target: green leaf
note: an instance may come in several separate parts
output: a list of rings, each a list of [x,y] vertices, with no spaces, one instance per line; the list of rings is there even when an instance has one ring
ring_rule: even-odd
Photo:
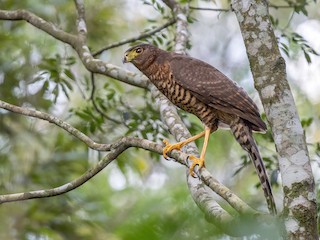
[[[156,37],[157,41],[162,45],[163,43],[163,39],[160,37]]]
[[[54,102],[55,104],[59,95],[60,89],[59,90],[59,85],[56,85],[53,90],[52,93],[54,96]]]
[[[81,118],[86,121],[90,121],[91,120],[91,116],[90,116],[87,114],[81,111],[76,111],[75,114]]]
[[[68,78],[74,81],[75,81],[75,76],[71,71],[70,69],[65,69],[64,73],[65,73]]]
[[[76,63],[76,61],[75,57],[70,57],[66,58],[66,65],[69,66],[70,66]]]
[[[68,99],[69,100],[70,100],[68,92],[68,88],[66,84],[64,83],[66,82],[60,84],[60,85],[65,95]]]
[[[62,79],[62,83],[60,84],[65,85],[66,88],[72,91],[73,89],[72,84],[66,79]]]
[[[289,53],[289,49],[287,45],[283,43],[280,42],[281,47],[280,45],[280,47],[288,57],[290,56]]]
[[[91,133],[94,133],[96,129],[96,124],[94,122],[90,122],[89,125],[89,129]]]
[[[109,92],[107,94],[107,98],[108,100],[112,100],[115,94],[116,93],[114,89],[109,89]]]
[[[304,53],[305,58],[309,64],[312,62],[310,56],[309,55],[305,50]]]
[[[312,124],[313,120],[313,117],[309,117],[311,118],[306,118],[301,120],[301,124],[303,128],[307,128],[308,127]]]

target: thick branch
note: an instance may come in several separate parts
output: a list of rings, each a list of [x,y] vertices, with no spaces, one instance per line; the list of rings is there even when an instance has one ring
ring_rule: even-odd
[[[208,219],[213,219],[212,223],[217,224],[220,218],[229,217],[225,214],[225,210],[216,202],[211,193],[206,187],[204,183],[215,192],[227,200],[229,204],[233,206],[239,212],[247,211],[251,212],[252,209],[248,210],[250,207],[241,200],[234,194],[235,202],[228,197],[231,196],[225,194],[231,190],[225,191],[222,188],[216,187],[215,183],[221,186],[204,167],[200,172],[199,179],[195,179],[189,176],[189,171],[186,172],[188,185],[191,194],[195,202],[208,217]],[[164,122],[177,141],[181,141],[192,136],[177,113],[176,108],[158,91],[154,87],[153,96],[157,101],[157,103],[160,108],[160,113]],[[189,36],[187,27],[188,27],[187,19],[188,5],[183,8],[174,0],[165,1],[165,2],[172,10],[177,17],[175,51],[179,53],[186,53],[186,47]],[[195,155],[199,155],[199,151],[194,143],[184,147],[187,153]],[[234,204],[238,199],[243,205]],[[202,182],[199,180],[201,179],[205,180]]]
[[[177,23],[176,24],[176,29],[175,48],[175,52],[182,53],[186,53],[187,46],[189,37],[187,17],[189,13],[189,6],[190,5],[186,4],[183,6],[174,0],[165,0],[164,2],[172,11],[174,16],[176,16]]]
[[[73,35],[65,32],[61,30],[56,26],[52,23],[48,22],[34,14],[28,11],[24,10],[20,10],[10,11],[0,10],[0,19],[5,20],[9,20],[13,21],[20,20],[24,20],[28,22],[35,27],[47,33],[57,39],[61,41],[69,44],[72,46],[76,42],[77,38]]]
[[[128,84],[142,88],[147,88],[149,84],[149,80],[141,74],[134,73],[123,69],[119,67],[112,64],[109,64],[97,59],[94,59],[85,43],[85,39],[79,37],[65,32],[60,29],[53,24],[46,21],[32,13],[28,11],[24,10],[20,10],[10,11],[0,10],[0,19],[5,20],[24,20],[28,22],[37,28],[47,33],[53,37],[63,42],[68,44],[76,50],[85,67],[92,72],[101,74],[118,80]],[[78,24],[78,29],[84,29],[83,25],[80,28]]]
[[[274,140],[279,157],[279,165],[283,183],[284,196],[284,219],[289,238],[314,239],[318,239],[317,226],[317,210],[315,188],[310,162],[303,129],[301,125],[290,87],[286,78],[286,68],[284,59],[281,57],[268,12],[268,5],[267,1],[259,0],[253,0],[245,4],[240,0],[233,0],[232,5],[237,17],[246,48],[253,76],[255,80],[255,86],[259,93],[263,104],[268,121],[271,127]]]
[[[204,168],[200,170],[200,171],[199,177],[207,186],[215,192],[219,192],[219,195],[223,198],[237,211],[244,214],[246,213],[251,214],[258,214],[258,212],[250,207],[229,189],[223,185],[219,183],[219,181],[214,178],[209,171]]]
[[[76,50],[81,60],[84,65],[90,72],[97,73],[111,77],[120,81],[137,87],[144,88],[148,88],[150,82],[148,78],[143,75],[139,73],[135,73],[131,72],[112,64],[106,63],[98,59],[93,58],[89,49],[84,43],[80,42],[76,44]]]

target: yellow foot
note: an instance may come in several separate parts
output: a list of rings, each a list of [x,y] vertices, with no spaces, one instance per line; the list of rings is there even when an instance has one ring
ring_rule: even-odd
[[[168,157],[167,153],[172,151],[173,150],[179,150],[183,147],[184,143],[182,142],[180,142],[175,144],[171,144],[167,141],[169,140],[164,139],[163,141],[165,144],[165,146],[163,150],[163,154],[164,158],[166,158],[167,159]]]
[[[190,174],[192,177],[196,177],[194,171],[195,166],[198,165],[198,170],[199,170],[203,167],[205,166],[204,161],[204,159],[202,158],[198,158],[192,155],[190,155],[189,158],[192,162],[193,161],[189,169],[190,173]]]

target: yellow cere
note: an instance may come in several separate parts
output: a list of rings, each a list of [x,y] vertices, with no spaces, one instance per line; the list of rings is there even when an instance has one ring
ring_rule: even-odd
[[[133,60],[137,55],[138,55],[140,54],[136,52],[135,49],[132,49],[132,50],[126,53],[125,56],[126,61],[129,62]]]

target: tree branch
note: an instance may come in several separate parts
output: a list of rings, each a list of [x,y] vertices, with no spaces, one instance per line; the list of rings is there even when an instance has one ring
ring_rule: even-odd
[[[77,29],[79,37],[83,39],[81,41],[85,42],[86,40],[87,34],[87,30],[85,18],[85,9],[84,5],[83,0],[74,0],[76,6],[77,12]]]
[[[244,214],[248,213],[253,215],[258,213],[257,211],[253,209],[247,204],[243,201],[229,189],[223,185],[219,183],[219,181],[215,179],[207,169],[203,168],[204,169],[200,169],[200,174],[198,175],[201,180],[211,189],[215,192],[219,192],[219,195],[224,199],[238,212]]]
[[[85,42],[85,37],[79,37],[65,32],[48,22],[25,10],[9,11],[4,11],[0,10],[0,19],[11,20],[23,20],[27,21],[39,29],[44,31],[55,38],[68,44],[75,49],[84,65],[89,71],[102,74],[119,80],[126,83],[151,90],[158,103],[162,117],[177,140],[181,140],[190,136],[189,132],[185,127],[180,118],[177,114],[174,106],[151,84],[147,78],[140,74],[136,74],[94,58]],[[44,190],[14,196],[19,199],[23,198],[23,195],[33,198],[37,197],[62,194],[63,192],[69,191],[82,184],[100,171],[128,147],[141,147],[147,150],[162,153],[162,146],[158,145],[153,145],[141,146],[148,140],[131,140],[135,143],[130,142],[130,138],[124,138],[115,144],[97,144],[85,135],[68,124],[48,114],[34,110],[21,108],[1,101],[0,106],[5,109],[25,115],[39,118],[55,124],[65,130],[85,143],[91,148],[102,151],[112,151],[96,167],[80,177],[81,180],[75,180],[58,188],[53,189],[48,192]],[[216,205],[210,193],[199,180],[191,181],[189,176],[188,183],[192,194],[196,202],[200,205],[205,208],[212,218],[221,218],[221,216],[226,216],[225,212],[217,203]],[[175,48],[177,52],[184,53],[186,49],[188,36],[187,25],[187,17],[188,7],[181,8],[174,0],[164,1],[174,11],[177,16],[176,44]],[[214,179],[207,170],[203,168],[200,172],[199,175],[209,187],[223,197],[241,213],[247,209],[246,205],[242,200],[231,194],[230,190],[224,187],[219,187],[221,184]],[[84,16],[84,11],[82,11],[83,2],[80,0],[75,0],[78,12],[77,28],[79,35],[86,35],[86,30]],[[187,155],[181,152],[173,151],[169,156],[179,160],[180,163],[186,164],[184,159],[187,159]],[[194,143],[187,147],[187,152],[197,153]],[[248,208],[249,213],[255,211]],[[197,196],[201,190],[201,197]],[[211,201],[203,201],[203,199],[209,200]],[[179,157],[175,156],[177,153]]]
[[[108,151],[112,148],[110,144],[102,144],[94,142],[94,141],[80,131],[74,128],[74,127],[58,118],[46,113],[32,109],[16,106],[0,100],[0,108],[2,108],[12,112],[27,116],[33,117],[47,121],[56,125],[69,133],[77,138],[91,148],[98,151]]]
[[[74,0],[76,7],[78,15],[77,20],[77,29],[81,44],[82,43],[86,43],[87,33],[86,23],[85,18],[85,10],[83,0]],[[95,110],[104,118],[118,124],[121,124],[121,122],[108,116],[102,111],[99,109],[94,98],[95,88],[95,83],[94,72],[91,72],[91,80],[92,88],[90,98],[91,101]]]
[[[65,32],[61,30],[53,24],[46,21],[32,13],[28,11],[24,10],[18,10],[12,11],[0,10],[0,19],[5,20],[24,20],[28,22],[37,28],[47,33],[58,40],[68,44],[75,49],[84,65],[88,70],[92,72],[101,74],[118,80],[131,85],[142,88],[147,88],[150,83],[148,79],[142,75],[125,70],[119,67],[112,64],[109,64],[97,59],[94,59],[89,49],[85,43],[85,39],[79,37]],[[78,29],[83,29],[83,27],[78,27]]]
[[[77,40],[76,36],[65,32],[60,29],[52,23],[48,22],[34,14],[26,10],[18,10],[12,11],[0,10],[0,19],[5,20],[9,20],[13,21],[22,20],[26,21],[35,27],[47,33],[58,40],[67,43],[72,46],[74,45]]]
[[[22,193],[9,194],[5,195],[0,195],[0,203],[28,200],[30,199],[51,197],[63,194],[72,190],[80,186],[97,174],[120,155],[125,150],[130,147],[136,147],[143,148],[150,151],[157,152],[162,152],[162,146],[147,140],[135,138],[125,137],[114,143],[109,145],[110,153],[100,160],[97,165],[87,171],[83,175],[76,179],[70,182],[55,188],[44,190],[40,190]]]
[[[267,119],[271,127],[273,137],[279,157],[279,164],[283,187],[284,197],[284,206],[283,217],[288,235],[289,239],[295,238],[308,239],[318,239],[317,224],[317,210],[315,186],[308,151],[305,140],[304,131],[302,127],[289,84],[286,78],[286,69],[285,62],[280,53],[269,16],[267,1],[255,0],[246,5],[240,0],[232,0],[232,7],[237,17],[246,48],[252,72],[255,82],[255,86],[258,91],[264,107]],[[300,216],[309,216],[307,221]]]
[[[91,148],[100,151],[112,151],[102,160],[94,168],[89,170],[79,178],[71,182],[54,189],[34,191],[27,193],[12,194],[8,197],[9,201],[13,201],[26,200],[32,198],[48,197],[58,195],[72,190],[83,184],[83,183],[91,178],[105,167],[120,154],[129,147],[137,147],[157,153],[162,154],[163,148],[160,144],[157,144],[148,140],[129,137],[124,137],[115,143],[109,144],[102,144],[96,143],[87,136],[67,123],[49,114],[31,109],[15,106],[0,100],[0,108],[2,108],[15,113],[48,121],[58,126],[83,142]],[[211,175],[204,167],[200,172],[199,176],[208,186],[211,189],[223,198],[240,213],[258,214],[257,212],[251,208],[231,191],[216,180]],[[186,161],[188,154],[178,151],[174,151],[168,155],[181,164],[189,167]]]
[[[214,8],[210,8],[196,7],[190,6],[190,9],[195,10],[200,10],[209,11],[224,12],[228,12],[232,9],[228,9]]]
[[[93,53],[92,55],[95,57],[98,55],[99,55],[104,51],[117,47],[133,42],[139,40],[146,38],[153,35],[158,32],[159,32],[168,27],[172,25],[176,22],[176,19],[172,18],[172,19],[163,25],[156,28],[147,32],[141,34],[141,35],[124,40],[120,41],[116,43],[111,44]]]
[[[93,72],[91,72],[91,86],[92,84],[91,91],[90,98],[89,98],[92,103],[95,110],[104,118],[117,124],[122,124],[122,122],[116,119],[110,117],[102,111],[99,108],[96,102],[94,97],[95,93],[96,86],[95,83],[95,77]]]
[[[190,6],[190,9],[194,10],[207,11],[224,12],[228,12],[232,10],[230,9],[224,8],[226,9],[220,8],[212,8],[198,7]],[[294,8],[300,5],[297,4],[291,5],[279,5],[269,4],[270,9],[271,8],[280,9],[282,9]]]
[[[163,1],[172,11],[174,16],[176,16],[177,23],[176,24],[176,31],[175,48],[175,52],[182,53],[186,53],[187,46],[189,37],[188,26],[187,17],[189,13],[189,4],[185,4],[183,8],[179,3],[174,0],[165,0]]]
[[[218,187],[222,185],[215,179],[212,176],[205,168],[202,168],[198,174],[199,179],[191,178],[188,170],[186,173],[189,190],[195,202],[206,215],[213,219],[213,223],[215,224],[219,221],[220,217],[226,217],[225,211],[216,201],[209,190],[205,187],[204,183],[212,190],[222,197],[232,206],[241,213],[245,211],[254,212],[250,207],[236,196],[232,194],[234,198],[234,202],[227,193],[231,191]],[[160,110],[161,117],[177,141],[181,141],[192,136],[186,127],[177,113],[176,108],[169,102],[170,101],[154,88],[153,96],[156,100]],[[175,51],[179,53],[186,53],[186,47],[189,36],[187,28],[188,26],[187,20],[188,6],[181,8],[176,1],[172,0],[168,1],[166,0],[165,3],[170,7],[177,17],[176,32],[176,38]],[[185,149],[188,154],[199,155],[199,152],[194,142],[185,146]],[[239,205],[236,203],[238,200],[242,203]],[[203,180],[203,183],[199,180]]]
[[[135,138],[125,137],[113,144],[112,144],[110,153],[104,157],[92,168],[87,171],[82,175],[78,178],[70,182],[60,186],[50,189],[11,194],[0,195],[0,204],[11,202],[28,200],[38,198],[42,198],[51,197],[63,194],[75,189],[83,184],[89,180],[96,175],[107,166],[114,160],[123,152],[127,149],[131,147],[137,147],[141,148],[158,153],[162,153],[162,146],[147,140]],[[213,202],[211,205],[210,213],[211,212],[215,213],[209,216],[211,221],[216,223],[216,224],[227,232],[233,235],[243,235],[248,234],[247,230],[240,233],[234,228],[232,223],[239,223],[239,219],[236,219],[229,214],[225,211],[218,205]],[[180,157],[177,155],[185,155],[177,151],[173,151],[169,156],[179,159],[179,161],[185,161],[182,159],[186,156]],[[202,204],[208,200],[203,198],[206,194],[200,194],[199,198],[202,198]],[[248,231],[251,233],[256,231],[256,229]],[[255,217],[259,217],[256,214]]]

